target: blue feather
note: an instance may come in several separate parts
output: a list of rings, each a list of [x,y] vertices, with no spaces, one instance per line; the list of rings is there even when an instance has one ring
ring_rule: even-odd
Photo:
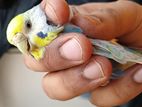
[[[39,32],[38,31],[37,36],[43,39],[49,35],[46,33],[44,34],[43,32]]]

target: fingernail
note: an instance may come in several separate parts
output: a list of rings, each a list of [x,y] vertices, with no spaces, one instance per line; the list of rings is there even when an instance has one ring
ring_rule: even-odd
[[[140,68],[135,74],[133,78],[135,82],[140,83],[142,83],[142,68]]]
[[[69,60],[78,61],[82,60],[82,49],[79,43],[79,42],[75,39],[74,38],[70,40],[63,44],[63,47],[62,45],[60,49],[59,49],[61,56]]]
[[[83,76],[88,79],[91,79],[96,80],[104,77],[104,75],[103,70],[101,66],[98,62],[94,61],[93,61],[89,63],[86,67],[83,73]]]

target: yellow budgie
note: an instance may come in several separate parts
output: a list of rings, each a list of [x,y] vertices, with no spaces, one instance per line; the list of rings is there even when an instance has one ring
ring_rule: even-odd
[[[39,5],[36,6],[29,10],[24,13],[20,14],[11,20],[11,21],[8,26],[7,31],[7,38],[9,42],[10,43],[14,45],[24,54],[29,54],[33,56],[36,60],[40,60],[43,56],[45,51],[45,46],[47,46],[50,42],[56,38],[61,31],[63,31],[64,27],[63,26],[55,25],[49,21],[45,14],[41,9]]]

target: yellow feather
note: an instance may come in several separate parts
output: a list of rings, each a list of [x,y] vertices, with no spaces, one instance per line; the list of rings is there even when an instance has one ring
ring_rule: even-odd
[[[40,38],[40,37],[36,35],[33,39],[34,44],[36,44],[38,48],[39,47],[43,47],[46,46],[52,42],[57,36],[58,34],[55,32],[49,32],[47,37],[44,38]]]
[[[9,42],[13,44],[13,41],[12,40],[16,33],[21,32],[22,32],[24,24],[24,18],[22,14],[19,15],[12,19],[9,25],[8,24],[7,33],[8,37],[7,38]]]
[[[38,46],[36,47],[41,47],[43,48],[38,48],[31,51],[31,53],[36,60],[41,60],[39,59],[43,58],[45,52],[45,48],[44,47],[51,43],[53,39],[54,40],[56,38],[58,33],[54,32],[49,32],[47,37],[43,38],[40,38],[40,37],[36,35],[33,39],[34,39],[34,43]]]
[[[43,47],[44,48],[39,48],[31,51],[31,55],[37,60],[41,60],[39,59],[43,58],[45,52],[45,48]]]

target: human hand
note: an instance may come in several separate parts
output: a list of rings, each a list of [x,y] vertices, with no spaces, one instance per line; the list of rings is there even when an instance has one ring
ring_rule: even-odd
[[[110,106],[119,105],[128,101],[137,95],[141,92],[142,85],[135,82],[141,82],[141,77],[140,79],[141,72],[134,74],[135,72],[140,70],[142,66],[140,65],[136,65],[126,70],[126,76],[118,80],[111,82],[108,86],[104,87],[96,88],[103,83],[107,81],[111,73],[111,65],[108,59],[100,56],[92,56],[92,48],[89,40],[80,34],[72,33],[63,34],[58,38],[51,43],[46,49],[46,54],[44,59],[37,63],[35,60],[28,56],[25,57],[25,63],[30,69],[49,72],[43,79],[43,87],[48,96],[55,99],[62,100],[66,100],[74,97],[86,92],[92,91],[91,102],[101,106]],[[142,17],[141,10],[141,6],[134,3],[130,1],[119,1],[112,3],[100,3],[96,4],[92,3],[79,6],[72,6],[73,12],[74,14],[71,21],[74,24],[81,27],[84,31],[86,35],[95,38],[103,39],[108,40],[115,38],[119,39],[120,43],[133,47],[142,48],[142,38],[140,35],[142,32],[141,27],[142,27],[141,23]],[[63,24],[68,22],[69,16],[69,9],[67,4],[62,0],[43,0],[42,5],[43,9],[46,11],[47,15],[53,22]],[[58,72],[50,72],[52,71],[60,71]],[[71,53],[77,53],[75,54],[69,54]]]

